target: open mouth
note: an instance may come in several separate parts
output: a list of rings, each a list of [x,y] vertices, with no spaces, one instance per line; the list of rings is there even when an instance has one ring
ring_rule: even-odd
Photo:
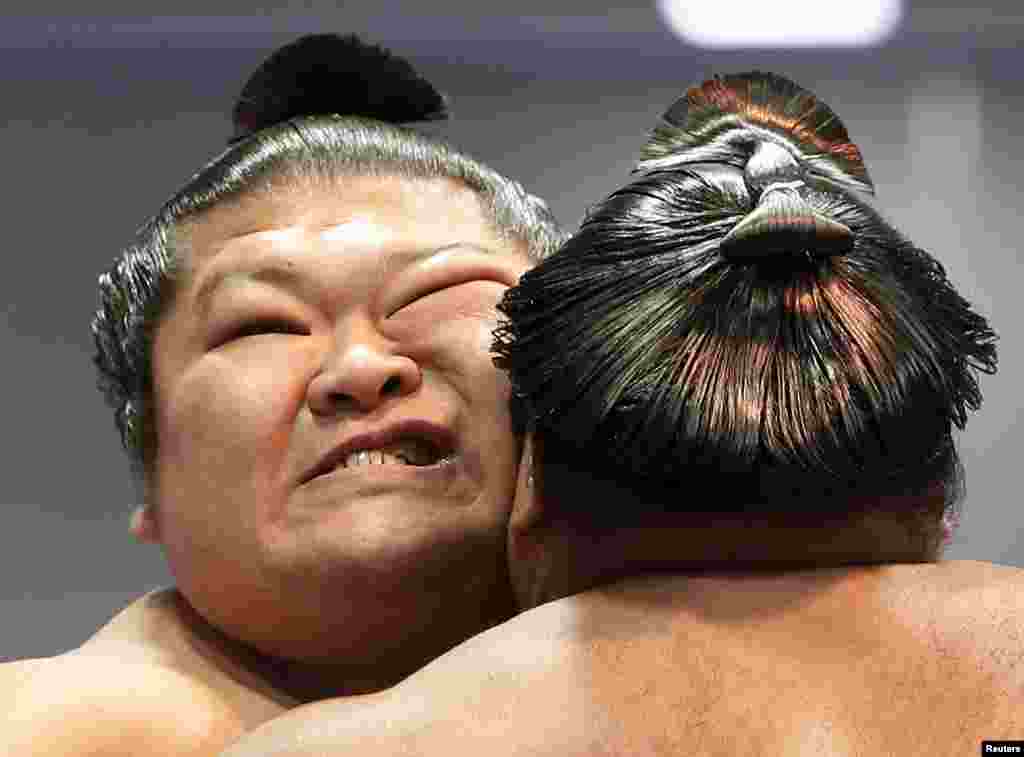
[[[431,432],[418,433],[407,430],[403,433],[392,433],[357,437],[331,451],[311,470],[302,478],[302,484],[340,469],[362,468],[372,466],[405,466],[423,468],[443,465],[451,461],[455,455],[454,440],[449,433]]]
[[[359,450],[348,453],[336,467],[347,468],[371,465],[405,465],[421,467],[434,465],[452,454],[450,450],[446,452],[430,440],[407,438],[380,448]]]

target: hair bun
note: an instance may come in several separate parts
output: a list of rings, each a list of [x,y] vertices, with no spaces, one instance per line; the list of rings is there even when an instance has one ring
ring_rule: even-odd
[[[761,260],[774,256],[794,256],[825,257],[846,253],[853,247],[854,235],[848,227],[824,214],[804,198],[809,189],[804,181],[805,171],[790,152],[773,142],[762,142],[755,149],[744,169],[744,182],[758,200],[757,208],[744,218],[722,239],[719,249],[724,257],[735,260]]]
[[[763,192],[757,208],[736,225],[721,241],[719,248],[724,257],[735,260],[761,260],[767,257],[802,255],[813,257],[823,257],[842,254],[852,249],[854,241],[853,233],[847,226],[826,216],[813,208],[799,194],[803,182],[773,184]]]
[[[647,171],[694,163],[721,162],[744,168],[759,145],[771,142],[790,152],[809,174],[841,186],[872,194],[874,190],[859,150],[850,140],[845,127],[834,111],[808,91],[786,78],[772,73],[756,71],[716,77],[690,89],[666,111],[645,147],[636,170]]]
[[[233,109],[234,132],[230,142],[236,142],[259,130],[298,116],[334,114],[366,117],[394,124],[443,119],[448,116],[444,97],[404,59],[393,55],[382,47],[363,42],[356,35],[316,34],[304,36],[278,49],[248,79]]]

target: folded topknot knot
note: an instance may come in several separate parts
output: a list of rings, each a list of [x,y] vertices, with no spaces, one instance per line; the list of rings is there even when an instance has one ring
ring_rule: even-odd
[[[854,241],[853,233],[848,227],[813,208],[800,194],[800,190],[806,188],[802,181],[770,184],[762,193],[757,208],[741,220],[722,240],[719,248],[723,257],[737,261],[764,262],[773,257],[826,257],[844,254],[852,249]]]
[[[762,261],[774,256],[826,257],[846,253],[853,247],[853,233],[849,228],[813,207],[803,196],[809,189],[804,179],[805,169],[789,150],[773,141],[758,144],[744,169],[744,180],[753,195],[759,199],[756,209],[740,221],[720,242],[720,252],[724,257],[734,260]]]
[[[448,116],[444,97],[404,59],[394,55],[382,47],[363,42],[356,35],[316,34],[304,36],[278,49],[255,71],[246,83],[233,109],[234,132],[230,141],[236,142],[261,129],[301,116],[333,114],[364,117],[394,124],[443,119]]]

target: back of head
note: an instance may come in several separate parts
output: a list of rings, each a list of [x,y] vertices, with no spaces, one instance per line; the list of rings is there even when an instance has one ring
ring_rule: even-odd
[[[870,510],[912,520],[923,513],[932,525],[959,494],[959,469],[952,433],[981,402],[974,370],[995,370],[994,333],[949,284],[942,266],[881,218],[857,193],[873,191],[859,152],[834,112],[794,83],[773,74],[755,72],[715,79],[693,88],[668,110],[645,149],[638,177],[594,208],[571,240],[509,290],[500,307],[506,318],[495,347],[514,384],[514,415],[521,430],[532,430],[540,442],[542,470],[555,506],[597,522],[620,524],[642,513],[694,511],[763,516],[786,515],[823,522]],[[633,493],[634,502],[601,504],[571,496],[572,487],[587,478],[607,480]]]

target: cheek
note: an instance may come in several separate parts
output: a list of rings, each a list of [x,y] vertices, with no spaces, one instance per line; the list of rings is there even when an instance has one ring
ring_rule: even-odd
[[[453,385],[468,406],[474,427],[475,447],[483,452],[479,464],[483,473],[499,488],[494,492],[500,496],[511,495],[518,458],[518,446],[513,435],[509,405],[511,386],[506,374],[494,365],[491,348],[497,317],[492,311],[488,317],[468,318],[458,322],[450,322],[441,335],[448,337],[445,341],[452,367]],[[507,482],[508,492],[503,488]]]
[[[446,322],[438,331],[438,344],[443,344],[441,351],[447,354],[446,361],[463,395],[478,413],[483,412],[494,416],[498,422],[492,425],[505,429],[509,426],[508,405],[511,387],[506,374],[494,365],[492,352],[493,332],[497,324],[497,313],[489,311]]]
[[[507,401],[508,385],[505,375],[494,366],[492,353],[493,333],[500,319],[495,306],[507,287],[494,282],[483,281],[450,289],[441,294],[426,298],[422,303],[407,309],[401,326],[407,329],[411,342],[425,340],[446,367],[478,383],[472,393],[480,395],[480,390],[489,390],[489,396],[500,392]]]
[[[249,471],[258,471],[257,462],[281,460],[298,410],[304,400],[305,392],[301,359],[280,355],[222,355],[209,352],[191,365],[158,401],[158,459],[161,469],[178,469],[205,480],[222,480],[226,474],[236,477]]]

